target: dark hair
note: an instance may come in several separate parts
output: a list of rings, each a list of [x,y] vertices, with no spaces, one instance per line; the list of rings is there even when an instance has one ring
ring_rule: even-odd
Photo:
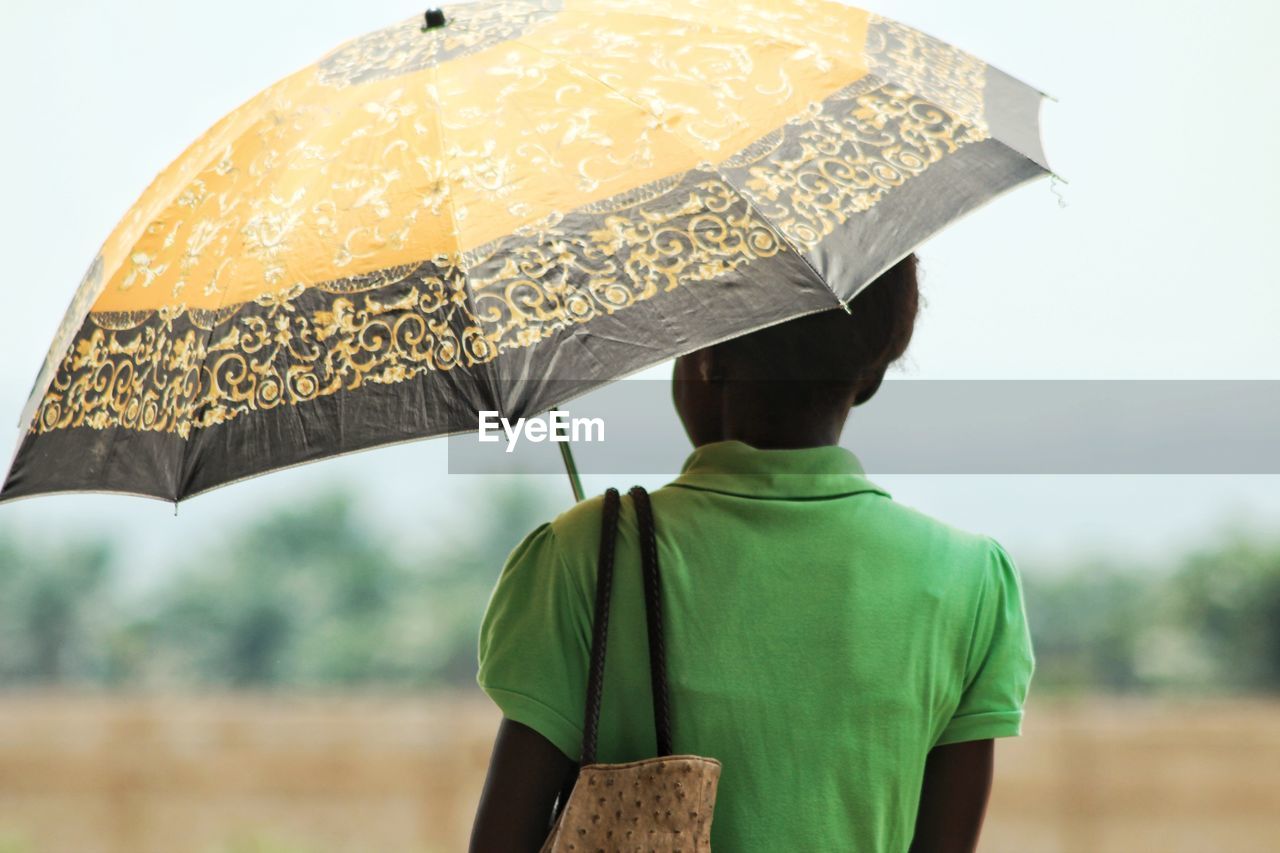
[[[911,340],[919,306],[917,258],[911,253],[863,288],[847,307],[821,311],[780,323],[714,346],[716,354],[733,367],[734,379],[801,381],[845,385],[862,383],[856,403],[863,403],[874,394],[889,366],[904,354]]]

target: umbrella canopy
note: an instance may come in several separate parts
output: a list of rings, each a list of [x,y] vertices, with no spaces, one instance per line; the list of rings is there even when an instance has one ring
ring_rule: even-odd
[[[2,498],[69,490],[121,491],[176,500],[259,472],[373,446],[476,428],[478,410],[524,417],[624,374],[769,324],[842,304],[939,228],[992,197],[1048,170],[1037,130],[1041,94],[958,49],[890,20],[828,0],[490,0],[407,21],[354,40],[262,92],[216,124],[158,176],[108,238],[82,281],[35,382]]]

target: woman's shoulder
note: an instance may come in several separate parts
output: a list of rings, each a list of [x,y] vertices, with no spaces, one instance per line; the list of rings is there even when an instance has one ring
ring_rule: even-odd
[[[885,555],[892,555],[919,570],[934,570],[954,576],[968,575],[974,578],[1013,570],[1012,560],[997,539],[990,534],[962,528],[895,500],[883,499],[874,502],[870,512],[861,515],[862,523],[854,534],[862,538],[869,538],[881,546]]]
[[[551,532],[559,541],[570,543],[586,539],[598,540],[605,496],[601,494],[586,498],[561,513],[549,522],[548,526]]]
[[[584,499],[557,516],[545,525],[546,535],[554,539],[555,547],[568,564],[594,567],[598,555],[605,498],[604,493]],[[634,522],[631,497],[622,491],[619,512],[619,540],[624,540],[630,537]]]

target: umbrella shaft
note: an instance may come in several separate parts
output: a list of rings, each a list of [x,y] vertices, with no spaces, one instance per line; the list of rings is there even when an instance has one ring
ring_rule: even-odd
[[[573,457],[570,443],[567,439],[558,443],[560,451],[569,479],[575,502],[581,502],[585,497],[583,488],[577,467]]]

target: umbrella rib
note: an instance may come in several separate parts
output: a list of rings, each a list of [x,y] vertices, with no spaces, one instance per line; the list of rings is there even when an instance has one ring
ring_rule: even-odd
[[[845,303],[817,269],[810,259],[790,237],[785,234],[770,217],[763,213],[747,195],[721,171],[718,164],[711,164],[715,174],[741,198],[754,213],[758,217],[770,227],[778,238],[794,252],[797,257],[801,260],[817,282],[834,297],[839,307],[844,307]]]
[[[817,282],[836,299],[837,305],[842,307],[845,303],[801,250],[777,225],[754,204],[748,196],[721,171],[719,165],[706,161],[716,176],[732,189],[735,195],[743,200],[756,216],[766,223],[776,236],[797,255]],[[517,38],[516,41],[521,44],[548,56],[554,61],[574,73],[582,76],[613,92],[652,118],[659,118],[652,110],[607,82],[575,66],[552,54]],[[659,122],[657,126],[697,156],[702,156],[700,152],[677,134],[667,129]]]
[[[180,446],[177,475],[178,480],[173,499],[175,506],[185,497],[184,491],[189,485],[190,475],[188,471],[189,451],[195,435],[201,428],[194,424],[195,415],[204,403],[197,401],[192,412],[191,437],[184,440]],[[284,175],[304,155],[303,146],[297,145],[282,166],[273,172],[277,175]],[[205,369],[209,361],[208,342],[214,335],[215,324],[211,324],[209,330],[202,330],[202,347],[204,355],[200,363],[201,372]],[[243,130],[228,141],[227,145],[233,145],[241,140],[261,122],[263,117],[261,113],[252,121],[248,122]],[[214,314],[219,315],[226,306],[229,291],[224,287],[217,301]],[[206,170],[213,161],[212,156],[200,170],[193,173],[192,181]],[[255,97],[242,105],[241,109],[259,99]],[[178,190],[178,195],[190,185],[189,181]],[[271,292],[245,300],[246,304]],[[266,109],[267,100],[263,99],[263,109]],[[172,198],[166,207],[175,203]],[[295,417],[301,418],[295,410]],[[265,91],[275,90],[274,86]]]
[[[465,280],[467,274],[462,262],[460,227],[457,220],[452,171],[448,166],[448,157],[444,139],[443,126],[441,119],[443,104],[442,92],[439,81],[439,66],[434,64],[431,68],[434,96],[434,121],[436,128],[438,152],[442,167],[441,173],[447,188],[450,222],[452,226],[453,252],[457,264]]]
[[[442,89],[439,76],[439,65],[433,65],[431,69],[434,94],[434,115],[437,134],[438,155],[441,161],[441,174],[447,189],[449,213],[453,237],[453,260],[462,279],[462,291],[470,317],[479,318],[470,285],[469,273],[464,264],[460,226],[456,214],[456,199],[452,172],[450,168],[441,115],[444,109]],[[501,414],[506,415],[506,408],[493,374],[493,358],[477,362],[478,371],[483,375],[491,400]],[[464,340],[460,336],[458,343],[463,359],[467,356]]]

